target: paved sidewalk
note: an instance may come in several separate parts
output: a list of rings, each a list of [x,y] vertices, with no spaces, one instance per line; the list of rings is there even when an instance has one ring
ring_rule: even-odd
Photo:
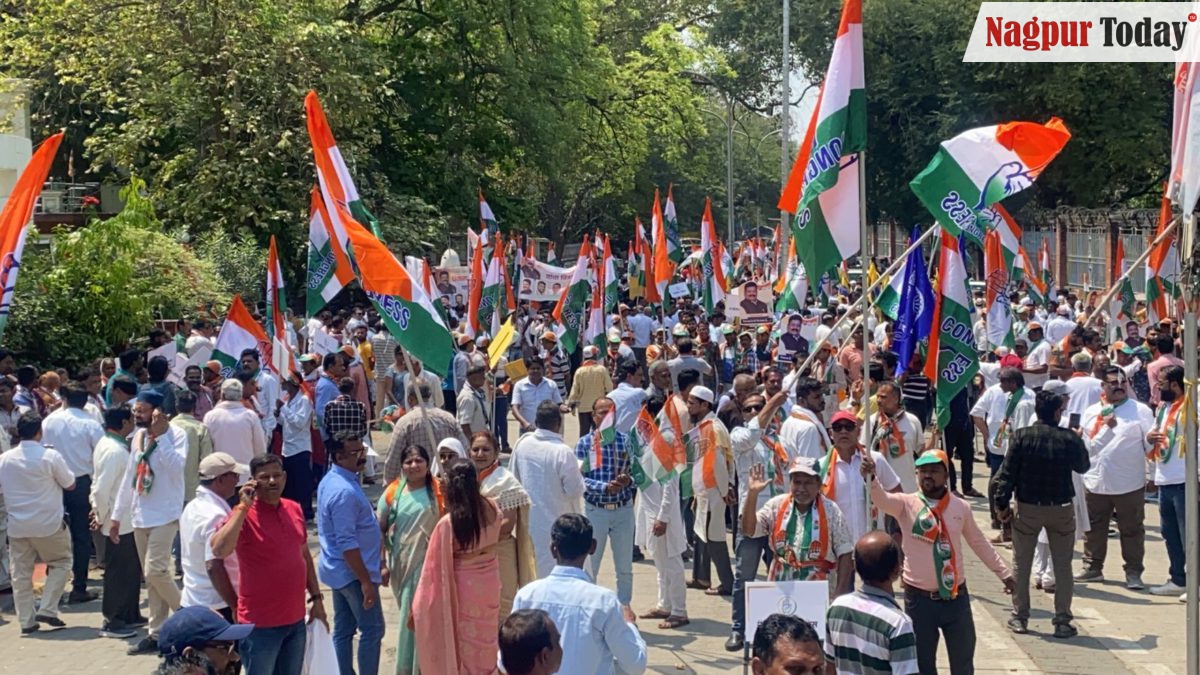
[[[1166,675],[1185,672],[1184,607],[1176,598],[1160,598],[1123,589],[1118,541],[1111,539],[1106,572],[1110,580],[1100,584],[1076,585],[1074,608],[1081,636],[1065,641],[1050,637],[1052,597],[1035,589],[1029,635],[1012,635],[1005,626],[1010,604],[998,580],[969,552],[965,553],[977,632],[976,669],[978,673],[1085,673]],[[0,596],[0,644],[4,644],[0,673],[76,674],[81,672],[131,675],[152,672],[157,662],[149,657],[130,657],[125,654],[129,641],[99,638],[100,602],[64,607],[65,630],[22,639],[13,616],[11,594]],[[690,625],[679,630],[660,631],[652,620],[639,623],[649,647],[649,672],[712,674],[738,672],[742,665],[741,655],[727,653],[722,646],[729,630],[730,600],[710,597],[698,591],[688,591]],[[1166,578],[1166,553],[1158,529],[1158,507],[1147,504],[1146,583],[1161,584]],[[653,564],[647,561],[634,565],[634,611],[647,611],[658,594]],[[382,673],[393,672],[395,628],[401,621],[389,591],[381,593],[389,629],[384,639]],[[612,588],[614,580],[610,559],[605,558],[599,582]],[[976,520],[987,529],[986,502],[973,499]],[[376,448],[386,455],[387,435],[375,434]],[[573,416],[568,422],[568,441],[578,437]],[[92,571],[93,587],[99,590],[101,572]],[[367,494],[377,497],[383,486],[370,486]],[[940,659],[943,673],[948,673],[943,649]],[[315,530],[310,540],[316,553]],[[1001,553],[1010,561],[1011,550]],[[515,427],[509,438],[517,439]]]

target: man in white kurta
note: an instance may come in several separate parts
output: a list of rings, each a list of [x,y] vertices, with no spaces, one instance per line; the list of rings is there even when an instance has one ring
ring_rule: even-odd
[[[663,484],[655,481],[640,489],[637,501],[635,544],[652,558],[656,569],[658,585],[657,603],[655,609],[639,616],[648,619],[663,619],[660,628],[677,628],[687,623],[685,568],[682,556],[688,545],[683,517],[680,507],[680,493],[679,476],[677,472]],[[668,443],[674,443],[674,434],[670,427],[663,427],[663,438]]]
[[[902,409],[900,386],[892,381],[886,381],[878,385],[876,394],[877,412],[868,417],[860,437],[860,444],[880,453],[900,480],[903,492],[914,494],[917,490],[915,467],[915,455],[923,448],[924,432],[919,420],[912,414]]]
[[[695,505],[695,522],[693,530],[697,538],[696,554],[693,561],[693,579],[700,586],[712,585],[710,562],[716,567],[720,586],[709,589],[713,595],[731,595],[734,579],[726,539],[725,513],[726,505],[725,499],[732,487],[732,450],[728,430],[715,414],[716,397],[709,388],[698,386],[690,390],[687,401],[689,415],[694,425],[691,435],[696,457],[691,476]]]
[[[529,531],[534,546],[538,578],[545,578],[556,564],[550,546],[551,525],[563,514],[582,511],[581,502],[585,489],[578,462],[573,449],[564,442],[562,436],[562,414],[558,405],[547,401],[539,405],[535,417],[536,430],[520,437],[514,446],[510,469],[528,493],[531,501]]]
[[[868,485],[861,473],[862,457],[868,450],[858,443],[860,424],[856,415],[849,411],[839,411],[830,422],[833,449],[822,462],[823,473],[822,494],[836,503],[844,516],[853,542],[872,530],[884,528],[883,515],[868,501]],[[869,451],[876,466],[876,478],[884,489],[889,492],[900,491],[901,482],[880,452]]]
[[[814,459],[821,459],[825,457],[831,444],[825,426],[822,415],[825,405],[825,398],[822,384],[814,378],[802,377],[795,382],[795,396],[796,404],[780,429],[780,442],[790,457],[806,457]]]

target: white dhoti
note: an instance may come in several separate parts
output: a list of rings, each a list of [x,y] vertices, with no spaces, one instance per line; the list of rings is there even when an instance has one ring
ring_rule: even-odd
[[[685,571],[682,555],[687,545],[685,529],[679,506],[679,477],[674,477],[665,484],[653,483],[640,491],[637,503],[636,528],[635,541],[642,551],[652,558],[657,572],[658,588],[657,609],[668,611],[672,616],[687,617]],[[660,536],[652,534],[655,521],[665,522],[667,526],[666,533]]]
[[[1039,580],[1043,587],[1055,587],[1056,580],[1051,559],[1046,531],[1042,529],[1039,533],[1035,551],[1031,576],[1035,580]],[[1075,515],[1075,540],[1081,540],[1090,528],[1090,520],[1084,496],[1084,488],[1081,475],[1077,473],[1072,473],[1072,481],[1075,494],[1072,501]]]

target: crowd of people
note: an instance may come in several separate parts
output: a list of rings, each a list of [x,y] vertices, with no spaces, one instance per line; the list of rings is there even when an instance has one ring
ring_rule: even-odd
[[[101,601],[104,637],[132,640],[130,654],[162,654],[164,673],[300,673],[313,621],[328,627],[341,673],[378,673],[385,630],[383,602],[395,602],[401,622],[394,626],[396,673],[491,673],[500,665],[507,673],[643,672],[648,658],[638,619],[670,631],[689,625],[688,592],[731,597],[729,652],[746,649],[745,584],[763,573],[768,580],[825,580],[831,593],[824,636],[794,616],[774,616],[753,629],[752,668],[756,673],[797,672],[935,672],[938,643],[944,636],[952,673],[972,673],[975,636],[964,563],[964,542],[1013,595],[1012,631],[1029,631],[1030,584],[1054,595],[1053,635],[1071,637],[1073,583],[1102,582],[1110,526],[1119,532],[1125,587],[1144,591],[1145,503],[1158,501],[1171,574],[1149,593],[1174,596],[1184,592],[1182,406],[1186,402],[1178,325],[1130,320],[1111,343],[1086,320],[1098,311],[1063,290],[1061,303],[1040,307],[1016,295],[1015,348],[989,346],[983,311],[974,330],[981,361],[979,376],[948,405],[948,419],[934,420],[935,382],[924,376],[921,353],[900,369],[890,322],[874,311],[858,317],[854,294],[751,328],[683,299],[663,312],[634,299],[621,304],[598,341],[569,354],[547,308],[521,304],[512,346],[498,354],[487,337],[456,333],[452,364],[422,364],[405,351],[365,304],[288,326],[302,372],[272,373],[255,349],[244,350],[234,368],[215,360],[191,366],[177,380],[166,358],[145,356],[170,340],[188,357],[213,351],[216,324],[198,318],[76,372],[38,370],[0,349],[0,524],[0,584],[11,588],[22,636],[65,627],[58,604]],[[646,419],[687,464],[663,477],[638,476]],[[648,557],[657,573],[657,597],[634,609],[633,564]],[[990,537],[974,523],[970,500],[985,500],[992,517]],[[982,493],[976,480],[976,431],[990,476]],[[47,565],[39,603],[32,587],[37,560]],[[385,457],[372,446],[372,429],[391,436]],[[606,553],[616,574],[610,591],[599,571]],[[102,569],[102,595],[87,587],[93,565]],[[1071,570],[1075,539],[1084,539],[1081,570]],[[566,418],[580,429],[577,443],[567,443]],[[315,527],[320,553],[309,553],[310,526]],[[364,487],[375,483],[383,494],[371,501]]]

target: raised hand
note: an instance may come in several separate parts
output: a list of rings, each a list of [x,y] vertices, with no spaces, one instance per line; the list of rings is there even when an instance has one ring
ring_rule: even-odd
[[[753,493],[756,495],[768,487],[769,483],[766,474],[766,470],[764,465],[760,463],[751,467],[749,476],[749,480],[747,488],[749,493]]]

